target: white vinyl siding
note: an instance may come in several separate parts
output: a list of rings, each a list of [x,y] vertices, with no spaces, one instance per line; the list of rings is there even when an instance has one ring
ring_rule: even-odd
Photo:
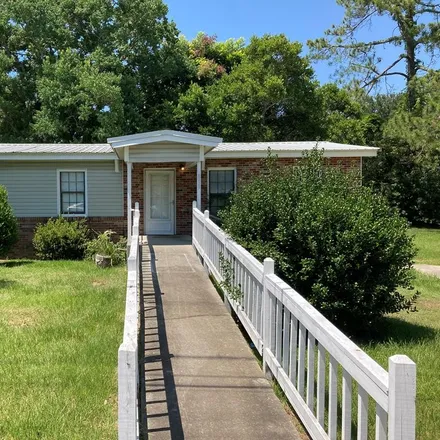
[[[122,172],[115,172],[114,161],[96,162],[77,162],[73,161],[59,162],[13,162],[0,160],[0,185],[5,186],[8,192],[10,202],[17,217],[55,217],[59,215],[58,170],[83,170],[87,172],[87,216],[92,217],[112,217],[123,216],[123,193]]]
[[[200,156],[200,147],[186,144],[173,144],[161,143],[163,144],[143,145],[130,148],[129,158],[131,162],[151,162],[155,163],[166,162],[195,162],[199,160]]]

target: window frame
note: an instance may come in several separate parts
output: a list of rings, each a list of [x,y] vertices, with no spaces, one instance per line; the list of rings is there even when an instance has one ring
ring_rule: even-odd
[[[57,169],[57,211],[59,216],[70,218],[79,217],[88,217],[88,182],[87,169]],[[61,173],[65,172],[72,172],[80,173],[78,172],[84,173],[84,213],[78,213],[66,214],[62,213],[62,208],[61,197],[62,193],[61,188]]]
[[[210,172],[213,171],[234,171],[234,188],[232,192],[235,192],[237,189],[237,168],[235,167],[208,167],[207,172],[207,198],[208,210],[210,207]]]

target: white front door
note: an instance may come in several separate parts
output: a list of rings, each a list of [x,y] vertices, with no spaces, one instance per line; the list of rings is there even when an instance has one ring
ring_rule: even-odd
[[[175,174],[174,170],[146,170],[145,175],[145,233],[153,235],[171,235],[175,233]]]

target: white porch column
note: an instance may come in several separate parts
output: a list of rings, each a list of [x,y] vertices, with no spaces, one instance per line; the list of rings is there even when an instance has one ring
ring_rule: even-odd
[[[201,210],[202,198],[202,172],[205,168],[205,147],[201,145],[199,147],[199,160],[197,163],[197,206],[199,210]]]
[[[202,196],[201,186],[202,176],[202,163],[203,162],[199,161],[197,163],[197,207],[200,211],[201,210]]]
[[[128,161],[127,166],[127,236],[129,241],[130,241],[132,233],[132,163]]]
[[[127,207],[127,234],[128,242],[130,242],[132,233],[132,164],[129,157],[129,147],[124,147],[124,160],[126,164],[127,170],[127,199],[126,203]]]

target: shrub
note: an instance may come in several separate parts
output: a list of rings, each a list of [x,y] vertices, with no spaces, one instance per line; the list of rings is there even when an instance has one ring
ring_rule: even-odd
[[[397,207],[406,218],[415,225],[440,227],[440,150],[436,148],[413,147],[403,141],[386,138],[380,145],[381,149],[377,157],[369,158],[365,162],[364,182],[383,194],[393,206]]]
[[[0,186],[0,256],[5,256],[18,239],[18,225],[12,209],[8,201],[8,195],[6,189],[2,186]]]
[[[55,219],[50,219],[47,223],[37,225],[33,239],[33,243],[36,256],[41,259],[46,260],[59,260],[63,259],[72,260],[76,260],[83,259],[89,235],[89,230],[86,224],[85,220],[68,220],[62,217]]]
[[[321,152],[316,150],[303,159],[298,167],[275,168],[271,157],[266,161],[265,172],[254,178],[237,193],[233,195],[229,207],[220,214],[224,227],[230,235],[260,260],[270,256],[275,260],[277,274],[304,296],[337,326],[351,334],[360,333],[371,328],[384,314],[413,309],[416,294],[409,300],[397,291],[398,287],[411,289],[412,274],[410,270],[415,251],[412,239],[408,234],[407,222],[388,203],[384,197],[377,195],[370,189],[359,185],[359,175],[326,165]]]
[[[127,240],[124,238],[122,238],[117,242],[112,241],[112,236],[115,232],[108,230],[103,233],[99,234],[95,239],[90,241],[87,245],[85,254],[86,258],[94,259],[96,254],[98,254],[112,258],[111,259],[112,265],[117,265],[125,262],[127,245]]]

